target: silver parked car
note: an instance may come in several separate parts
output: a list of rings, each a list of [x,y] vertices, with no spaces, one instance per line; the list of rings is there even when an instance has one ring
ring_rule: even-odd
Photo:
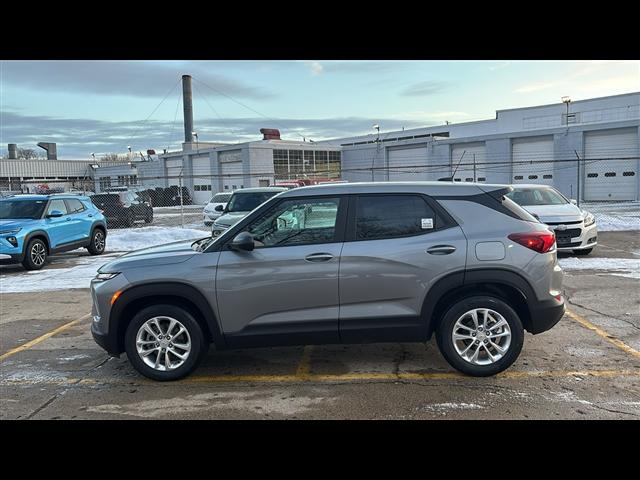
[[[208,201],[203,210],[203,222],[205,226],[211,226],[216,219],[222,216],[224,210],[233,192],[218,192]]]
[[[96,341],[113,356],[126,352],[131,363],[141,374],[157,380],[179,379],[195,369],[213,342],[216,349],[281,345],[380,342],[425,342],[435,334],[441,353],[454,368],[474,376],[494,375],[510,366],[521,352],[525,330],[536,335],[553,327],[564,314],[565,305],[561,290],[562,272],[557,262],[554,233],[507,197],[512,187],[496,185],[425,183],[371,183],[316,186],[290,190],[274,197],[218,236],[131,252],[103,266],[92,283],[93,309],[92,333]]]
[[[534,216],[555,231],[558,251],[564,252],[571,251],[577,255],[588,255],[597,244],[597,228],[595,215],[583,210],[575,204],[575,200],[569,200],[553,187],[542,185],[515,185],[513,190],[507,196]]]

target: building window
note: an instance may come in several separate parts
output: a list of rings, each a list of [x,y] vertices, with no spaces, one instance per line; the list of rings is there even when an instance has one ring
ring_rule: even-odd
[[[100,190],[102,191],[107,189],[111,187],[111,177],[102,177],[99,179],[100,185]]]
[[[303,173],[303,152],[300,150],[289,150],[289,176],[297,179],[299,175]]]
[[[341,171],[341,151],[329,151],[328,154],[328,169],[330,177],[340,177]]]
[[[273,150],[273,155],[274,171],[276,179],[287,179],[289,170],[288,163],[288,150]]]
[[[318,174],[323,174],[328,171],[328,152],[324,151],[315,151],[315,167],[314,171]]]
[[[304,172],[308,172],[312,174],[315,169],[314,164],[314,152],[312,151],[304,151],[303,156],[304,154],[304,159],[303,168]]]

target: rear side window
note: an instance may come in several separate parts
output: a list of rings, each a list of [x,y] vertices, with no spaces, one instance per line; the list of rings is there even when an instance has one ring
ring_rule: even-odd
[[[356,212],[356,240],[368,240],[401,237],[427,233],[439,227],[439,221],[435,212],[420,195],[377,195],[367,196],[358,196]]]
[[[79,200],[75,199],[66,199],[67,206],[68,208],[68,212],[71,214],[75,213],[79,213],[85,210],[84,206]]]

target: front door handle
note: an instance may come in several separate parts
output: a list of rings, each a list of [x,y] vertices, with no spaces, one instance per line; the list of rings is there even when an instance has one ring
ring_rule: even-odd
[[[427,249],[427,253],[434,255],[445,255],[450,254],[456,251],[456,247],[449,245],[436,245]]]
[[[88,217],[93,217],[93,214],[88,214]]]
[[[71,221],[73,219],[71,217],[67,217],[66,219],[67,221]]]
[[[311,262],[322,262],[331,260],[331,259],[335,257],[331,254],[327,253],[315,253],[309,255],[305,257],[305,260]]]

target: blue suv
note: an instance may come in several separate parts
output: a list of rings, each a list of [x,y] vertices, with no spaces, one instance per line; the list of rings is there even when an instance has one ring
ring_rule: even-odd
[[[19,195],[0,199],[0,264],[21,263],[28,270],[37,270],[43,267],[49,255],[84,247],[93,255],[102,254],[105,249],[107,232],[106,221],[100,210],[95,207],[87,196],[56,194],[58,195]]]

